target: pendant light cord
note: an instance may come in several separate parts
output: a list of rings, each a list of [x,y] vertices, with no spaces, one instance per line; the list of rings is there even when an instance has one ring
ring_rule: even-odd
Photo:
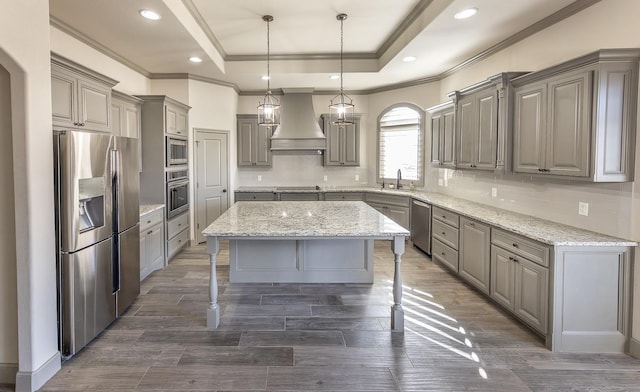
[[[267,20],[267,91],[271,92],[270,91],[270,22],[271,21]]]
[[[343,92],[343,38],[344,34],[343,31],[343,27],[344,19],[346,18],[346,14],[345,16],[340,18],[341,26],[341,34],[340,38],[341,42],[340,59],[341,72],[340,77],[340,89],[341,95]]]

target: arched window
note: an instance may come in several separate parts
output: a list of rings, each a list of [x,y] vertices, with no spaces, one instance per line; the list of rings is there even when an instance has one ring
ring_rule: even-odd
[[[422,186],[424,182],[424,144],[425,140],[424,111],[413,104],[404,103],[394,105],[384,110],[378,118],[378,153],[377,182],[396,183],[399,169],[401,174],[401,184],[406,185],[412,182],[415,186]]]

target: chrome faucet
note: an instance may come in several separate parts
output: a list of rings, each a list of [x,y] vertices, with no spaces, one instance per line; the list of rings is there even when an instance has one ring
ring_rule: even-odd
[[[400,189],[402,186],[400,182],[402,178],[401,171],[401,169],[398,169],[397,173],[396,188],[396,189]]]

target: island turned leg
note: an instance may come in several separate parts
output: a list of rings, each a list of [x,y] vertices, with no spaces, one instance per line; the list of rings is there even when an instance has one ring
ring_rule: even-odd
[[[207,329],[210,330],[216,329],[219,325],[220,321],[220,309],[217,303],[218,291],[218,287],[216,269],[216,259],[219,249],[219,241],[217,237],[207,237],[207,250],[210,256],[210,271],[209,294],[209,305],[207,309]]]
[[[392,331],[404,331],[404,312],[402,308],[402,287],[401,264],[401,256],[404,252],[405,248],[405,242],[404,237],[400,237],[398,236],[393,239],[391,248],[394,254],[395,261],[393,291],[393,297],[394,303],[391,308],[391,327]]]

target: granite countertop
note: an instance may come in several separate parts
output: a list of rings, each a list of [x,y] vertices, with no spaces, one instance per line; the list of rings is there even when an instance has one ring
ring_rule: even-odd
[[[140,204],[140,217],[146,215],[164,207],[164,205],[162,204]]]
[[[319,190],[308,190],[308,192],[373,192],[383,194],[407,196],[462,215],[507,231],[521,235],[548,245],[561,246],[638,246],[637,242],[611,236],[514,212],[509,211],[486,205],[437,193],[431,192],[390,189],[381,189],[377,187],[332,187]],[[275,187],[239,187],[237,192],[283,192]]]
[[[203,231],[203,236],[234,237],[294,237],[298,238],[331,237],[390,238],[396,236],[408,236],[410,232],[361,201],[298,201],[292,202],[282,201],[280,202],[237,202],[232,206]]]

